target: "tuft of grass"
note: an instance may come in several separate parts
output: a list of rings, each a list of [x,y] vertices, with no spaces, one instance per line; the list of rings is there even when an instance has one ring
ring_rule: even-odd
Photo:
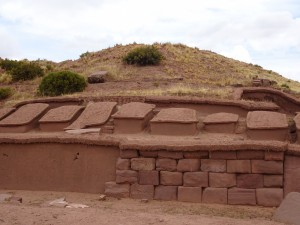
[[[6,99],[10,97],[13,93],[12,89],[9,87],[2,87],[4,88],[0,88],[0,100]]]

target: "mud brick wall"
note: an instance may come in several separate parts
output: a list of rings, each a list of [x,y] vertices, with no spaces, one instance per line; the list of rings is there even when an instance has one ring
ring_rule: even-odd
[[[283,198],[283,186],[284,156],[284,152],[262,151],[218,151],[210,152],[206,151],[188,152],[154,151],[121,150],[120,157],[117,161],[116,168],[116,180],[111,182],[107,182],[105,191],[107,195],[115,197],[129,197],[139,199],[174,200],[189,202],[217,203],[221,204],[244,205],[278,206]]]

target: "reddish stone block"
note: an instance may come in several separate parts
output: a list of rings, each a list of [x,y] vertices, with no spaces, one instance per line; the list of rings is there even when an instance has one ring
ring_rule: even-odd
[[[209,187],[204,189],[202,199],[203,197],[202,201],[203,203],[216,204],[227,204],[227,188],[215,188]]]
[[[227,172],[230,173],[251,173],[251,165],[250,160],[228,160],[227,163]]]
[[[138,151],[136,150],[120,150],[120,157],[124,159],[134,158],[138,157]]]
[[[131,186],[130,193],[130,197],[136,199],[145,199],[152,200],[154,196],[154,186],[152,185],[144,185],[134,184],[132,185]]]
[[[206,172],[185,172],[183,176],[183,180],[184,186],[191,187],[208,187],[208,173]]]
[[[130,168],[130,160],[128,159],[124,159],[118,158],[116,165],[116,169],[119,170],[129,170]]]
[[[201,202],[202,194],[202,188],[200,187],[178,187],[178,201],[187,202],[199,203]]]
[[[265,156],[264,151],[260,151],[248,150],[240,150],[242,151],[237,151],[237,159],[264,159]]]
[[[256,205],[256,193],[255,189],[247,189],[237,188],[233,188],[228,190],[228,204],[235,205]]]
[[[207,159],[201,159],[201,169],[202,171],[213,172],[226,172],[226,160]]]
[[[264,184],[263,185],[264,180],[263,179],[263,175],[259,174],[238,174],[237,177],[237,187],[242,188],[252,189],[253,188],[262,188]]]
[[[168,171],[176,171],[177,167],[177,163],[175,159],[157,159],[156,162],[156,170],[161,171],[159,170]]]
[[[105,195],[110,196],[108,197],[123,198],[129,197],[130,189],[130,184],[117,184],[114,182],[106,182],[105,185]]]
[[[144,185],[159,185],[159,171],[152,170],[150,171],[151,170],[146,171],[148,170],[142,171],[144,170],[138,172],[140,173],[138,174],[139,178],[139,184]]]
[[[236,186],[236,174],[220,173],[209,173],[209,185],[210,187],[223,188],[232,187]]]
[[[283,161],[284,159],[284,152],[279,152],[272,151],[268,152],[265,152],[265,160],[272,161],[270,160],[277,161]]]
[[[177,200],[177,191],[178,187],[176,186],[156,186],[155,189],[154,199],[159,200]]]
[[[158,155],[158,151],[139,151],[140,155],[141,156],[147,158],[156,158]]]
[[[155,159],[153,158],[132,158],[131,161],[131,169],[134,170],[154,170],[155,168]]]
[[[177,171],[184,172],[189,172],[198,171],[200,168],[200,160],[198,159],[181,159],[178,161],[177,170]]]
[[[161,171],[160,174],[160,184],[168,186],[178,186],[182,185],[183,181],[182,174],[181,172],[177,172]]]
[[[237,158],[236,151],[213,151],[211,152],[210,153],[210,158],[213,159],[235,159]]]
[[[117,170],[116,173],[116,182],[117,184],[124,183],[136,183],[137,181],[137,173],[136,171],[128,170]]]
[[[251,161],[252,167],[252,173],[272,174],[283,174],[283,162],[281,161],[273,161],[257,160],[253,160]]]
[[[300,157],[298,156],[287,156],[285,157],[284,170],[284,194],[286,195],[291,192],[300,192]]]
[[[281,175],[264,175],[264,187],[282,187],[283,185],[283,176]]]
[[[158,157],[163,158],[177,159],[181,159],[183,158],[183,154],[182,152],[168,151],[159,151],[158,153]]]
[[[258,205],[262,206],[271,207],[275,207],[279,206],[283,199],[283,189],[277,188],[259,188],[261,189],[256,189],[257,203]]]
[[[199,159],[208,158],[209,156],[209,152],[207,151],[198,151],[196,152],[184,152],[183,155],[184,153],[184,158],[192,159],[196,158],[194,159]]]

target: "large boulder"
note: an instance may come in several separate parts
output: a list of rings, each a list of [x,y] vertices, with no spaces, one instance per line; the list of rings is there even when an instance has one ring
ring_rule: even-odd
[[[92,74],[91,73],[88,77],[88,83],[104,83],[108,74],[108,72],[106,71],[100,71],[96,72]]]

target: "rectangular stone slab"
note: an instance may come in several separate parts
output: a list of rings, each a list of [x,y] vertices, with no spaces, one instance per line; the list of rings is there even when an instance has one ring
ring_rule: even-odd
[[[137,102],[130,102],[132,103],[128,103],[121,106],[117,113],[115,113],[112,117],[116,119],[143,119],[151,112],[152,112],[156,105],[143,103]]]
[[[10,114],[15,111],[15,108],[10,108],[12,107],[8,108],[4,108],[0,109],[0,120],[4,118]]]
[[[246,121],[247,123],[247,127],[248,129],[257,130],[264,130],[283,129],[287,129],[288,127],[287,118],[285,114],[279,113],[277,112],[261,111],[248,112]]]

